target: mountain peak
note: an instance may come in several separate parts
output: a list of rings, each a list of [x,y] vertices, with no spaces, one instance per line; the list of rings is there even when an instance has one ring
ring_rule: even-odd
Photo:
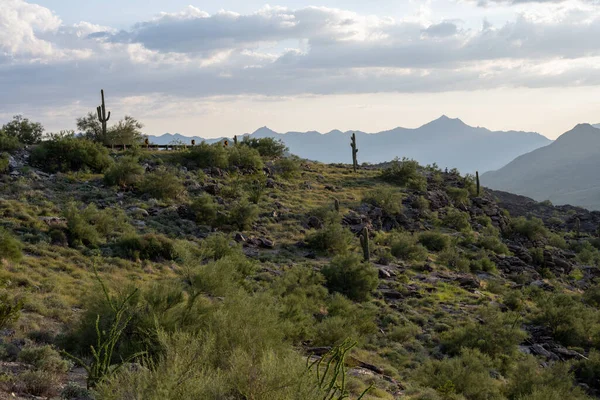
[[[438,118],[422,126],[421,128],[425,127],[442,128],[447,128],[452,127],[450,128],[468,127],[461,119],[457,118],[451,118],[444,114]]]
[[[252,136],[257,137],[271,137],[277,134],[278,133],[265,126],[259,128],[252,133]]]
[[[555,142],[561,145],[569,144],[567,145],[589,146],[593,143],[600,142],[600,129],[599,129],[588,123],[579,123],[574,128],[558,137]]]

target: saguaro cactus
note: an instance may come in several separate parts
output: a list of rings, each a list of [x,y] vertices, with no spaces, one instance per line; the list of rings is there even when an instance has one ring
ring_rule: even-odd
[[[477,193],[476,191],[478,198],[480,195],[480,183],[479,174],[477,170],[476,173],[476,179]]]
[[[237,135],[234,135],[233,141],[235,146],[237,146],[238,142]]]
[[[360,242],[363,250],[364,261],[369,261],[370,259],[370,250],[369,235],[369,231],[367,227],[364,227],[361,234],[360,238]]]
[[[353,157],[353,168],[354,172],[356,172],[358,167],[357,156],[358,148],[357,150],[356,140],[356,136],[354,132],[351,137],[352,159]]]
[[[337,211],[335,212],[339,212],[340,207],[340,203],[338,199],[336,198],[334,198],[334,209]]]
[[[107,122],[109,121],[110,117],[110,111],[106,115],[106,110],[104,96],[104,92],[102,88],[101,93],[101,105],[97,107],[97,111],[98,119],[102,125],[102,129],[103,139],[105,140],[107,136]]]

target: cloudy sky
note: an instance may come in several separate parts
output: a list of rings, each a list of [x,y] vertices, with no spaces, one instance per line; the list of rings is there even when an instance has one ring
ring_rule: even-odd
[[[97,106],[100,87],[105,89],[108,106],[116,120],[129,113],[146,123],[146,134],[176,133],[214,137],[250,132],[265,124],[276,131],[350,129],[377,131],[399,126],[416,127],[443,114],[495,130],[512,129],[537,131],[553,139],[579,122],[600,122],[600,0],[371,0],[283,0],[269,4],[255,0],[196,1],[192,0],[105,0],[101,2],[74,0],[0,0],[0,123],[18,112],[41,122],[51,131],[74,128],[74,120]]]

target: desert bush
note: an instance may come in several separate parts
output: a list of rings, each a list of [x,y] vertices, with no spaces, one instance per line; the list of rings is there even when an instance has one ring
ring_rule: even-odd
[[[12,137],[8,135],[2,130],[0,130],[0,152],[6,152],[11,153],[22,148],[23,146],[16,137]]]
[[[13,235],[6,230],[0,227],[0,259],[4,259],[17,262],[21,260],[23,255],[22,252],[22,246],[21,242],[16,239]]]
[[[182,156],[184,164],[190,168],[207,168],[214,167],[223,169],[229,167],[228,154],[227,149],[225,149],[221,143],[217,143],[210,145],[205,142],[202,142],[191,148],[188,153],[183,153]]]
[[[586,359],[581,360],[576,363],[574,367],[574,374],[578,381],[583,383],[596,390],[600,389],[600,352],[596,349],[591,349]]]
[[[263,168],[263,162],[258,151],[252,148],[245,146],[235,146],[228,149],[228,163],[229,167],[235,167],[239,168],[243,170],[250,170],[254,171],[259,170]]]
[[[300,167],[300,160],[296,157],[285,157],[275,161],[274,165],[276,173],[280,174],[284,179],[291,179],[299,175],[301,170]]]
[[[439,232],[431,231],[427,231],[420,234],[418,238],[418,242],[427,248],[428,250],[437,252],[446,249],[450,245],[450,241],[449,237]]]
[[[444,399],[461,398],[472,400],[503,400],[501,382],[491,377],[491,373],[495,367],[490,357],[476,349],[462,349],[459,356],[440,360],[428,360],[414,373],[414,379],[423,386],[434,388]]]
[[[393,233],[390,240],[391,254],[398,258],[409,261],[424,261],[427,257],[427,249],[422,245],[417,243],[417,237],[408,233]]]
[[[470,268],[471,272],[477,272],[482,271],[492,273],[496,273],[497,269],[495,263],[485,256],[482,256],[475,260],[471,260],[470,264]]]
[[[282,141],[277,139],[271,138],[252,138],[245,136],[238,147],[246,146],[257,151],[261,157],[268,159],[273,159],[278,158],[283,156],[288,149]]]
[[[395,159],[388,168],[382,171],[381,178],[386,181],[420,191],[425,191],[427,188],[427,180],[418,170],[418,162],[413,160],[404,159],[401,161]]]
[[[509,252],[508,248],[497,236],[480,235],[477,241],[477,245],[482,248],[488,250],[492,251],[497,254],[508,254]]]
[[[60,394],[60,398],[63,400],[93,400],[92,394],[86,388],[79,385],[73,382],[69,382],[63,389]]]
[[[88,246],[96,246],[104,241],[112,239],[126,233],[131,232],[132,227],[128,224],[126,214],[120,209],[110,208],[99,210],[93,203],[84,208],[80,205],[74,202],[69,202],[66,206],[63,215],[67,220],[67,230],[70,244],[74,246],[81,244]]]
[[[3,173],[7,172],[9,169],[9,157],[10,157],[8,153],[0,153],[0,174]]]
[[[330,291],[340,293],[355,301],[365,301],[370,297],[370,293],[377,287],[378,281],[378,275],[377,271],[371,264],[362,262],[360,256],[353,254],[346,254],[335,257],[327,266],[321,270],[326,280],[326,285]]]
[[[69,364],[66,360],[62,359],[58,351],[48,345],[40,346],[29,345],[24,347],[18,355],[18,361],[32,365],[37,369],[53,373],[62,374],[66,373],[69,369]]]
[[[214,226],[217,219],[217,213],[219,209],[218,203],[214,199],[211,195],[205,193],[195,198],[191,205],[191,208],[194,214],[197,223],[205,225]]]
[[[469,191],[466,189],[455,187],[447,187],[446,191],[453,204],[456,206],[460,205],[465,206],[469,204]]]
[[[5,136],[15,139],[19,142],[24,144],[31,145],[40,142],[44,129],[40,123],[32,122],[28,119],[23,117],[20,115],[15,115],[13,120],[3,126],[2,131]]]
[[[548,237],[549,233],[541,219],[534,217],[530,219],[526,219],[525,217],[518,217],[512,219],[510,225],[510,231],[525,237],[532,241],[540,240]]]
[[[469,320],[465,325],[442,334],[442,345],[445,352],[452,355],[459,354],[462,348],[466,347],[478,350],[494,358],[503,355],[509,355],[517,352],[517,347],[528,335],[520,329],[518,323],[521,318],[519,314],[509,312],[503,313],[491,306],[480,309],[478,313],[478,321]]]
[[[162,235],[156,234],[146,234],[144,235],[126,235],[119,239],[114,246],[117,253],[123,257],[134,259],[159,261],[162,260],[172,260],[177,257],[174,242],[170,239]]]
[[[139,160],[135,157],[129,156],[122,157],[105,172],[104,180],[108,185],[124,187],[133,187],[142,180],[144,172],[144,168],[139,164]]]
[[[239,245],[231,240],[224,234],[219,232],[207,236],[202,242],[200,246],[200,252],[203,258],[206,259],[218,260],[227,256],[242,255],[241,250]]]
[[[363,202],[379,207],[387,214],[392,215],[401,213],[403,209],[402,199],[403,197],[401,193],[392,188],[380,186],[369,191],[363,198]]]
[[[32,150],[30,159],[31,163],[48,172],[63,172],[83,170],[88,170],[92,172],[101,173],[105,171],[113,162],[107,149],[101,145],[89,140],[75,137],[73,133],[68,133],[49,136],[49,140],[44,141],[38,145]]]
[[[238,229],[243,230],[250,229],[258,217],[259,209],[257,205],[253,204],[244,198],[234,203],[230,208],[230,213],[229,218],[231,224],[238,227]]]
[[[60,381],[60,377],[54,373],[42,370],[31,370],[20,374],[18,378],[21,382],[23,386],[23,391],[28,394],[35,396],[42,396],[49,398],[57,394]]]
[[[350,231],[339,224],[333,223],[329,223],[322,228],[311,234],[307,237],[307,241],[310,247],[318,251],[331,252],[329,253],[340,254],[346,252],[354,236]]]
[[[179,177],[172,172],[164,168],[160,168],[153,172],[145,174],[145,175],[139,186],[141,192],[159,200],[173,200],[180,196],[185,192],[185,188]]]
[[[551,246],[564,250],[568,248],[567,242],[565,240],[561,234],[555,233],[550,233],[549,235],[548,244]]]
[[[22,308],[24,304],[23,300],[13,297],[4,291],[0,293],[0,329],[4,329],[12,323],[18,320]]]
[[[446,214],[442,220],[445,226],[461,231],[471,231],[470,221],[468,213],[460,211],[454,208],[448,208]]]
[[[555,339],[566,346],[576,346],[587,347],[598,340],[600,315],[598,310],[584,305],[577,296],[560,293],[554,294],[546,294],[540,297],[537,302],[539,310],[534,317],[534,321],[549,328],[552,335]]]
[[[461,252],[455,247],[448,247],[440,252],[437,259],[437,263],[444,265],[453,270],[464,272],[469,272],[471,264],[470,260]]]

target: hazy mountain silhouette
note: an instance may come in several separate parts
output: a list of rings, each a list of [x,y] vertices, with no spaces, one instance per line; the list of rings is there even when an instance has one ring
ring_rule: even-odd
[[[492,131],[479,127],[471,127],[459,119],[454,119],[443,116],[416,129],[400,128],[374,133],[367,133],[359,131],[344,131],[334,130],[324,134],[316,131],[277,133],[264,126],[249,135],[253,137],[272,137],[281,139],[289,148],[290,152],[304,158],[330,163],[338,162],[351,163],[350,134],[356,133],[359,151],[358,156],[360,162],[378,163],[392,160],[396,157],[406,157],[414,159],[423,164],[437,163],[441,168],[457,168],[462,172],[486,171],[498,169],[520,155],[551,143],[549,139],[537,133],[514,131]],[[149,138],[156,144],[167,144],[175,138],[189,143],[190,139],[202,140],[202,138],[168,134]],[[214,142],[220,139],[211,139],[206,142]]]
[[[501,169],[482,175],[481,179],[482,185],[495,189],[502,190],[527,196],[539,201],[548,200],[555,204],[569,204],[591,209],[600,209],[600,176],[597,171],[600,167],[600,130],[589,124],[580,124],[561,136],[551,144],[520,156]]]

